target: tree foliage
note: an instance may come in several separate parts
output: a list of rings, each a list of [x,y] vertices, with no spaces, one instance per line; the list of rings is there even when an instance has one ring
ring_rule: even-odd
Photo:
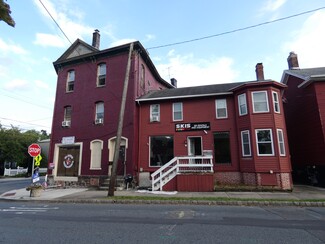
[[[4,167],[3,166],[5,162],[17,162],[19,166],[23,167],[27,167],[31,165],[32,159],[28,153],[28,146],[33,143],[37,143],[39,140],[48,139],[49,135],[43,130],[39,132],[35,130],[29,130],[25,132],[21,132],[19,128],[13,126],[9,129],[5,129],[0,123],[0,166]],[[43,159],[41,165],[46,165],[47,161],[46,156],[42,155]]]
[[[13,27],[15,26],[15,22],[11,16],[11,12],[9,4],[5,3],[4,0],[0,0],[0,22],[1,20],[5,22],[9,25]]]

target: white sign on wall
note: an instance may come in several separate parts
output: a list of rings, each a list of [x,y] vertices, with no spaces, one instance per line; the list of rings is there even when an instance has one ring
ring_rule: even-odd
[[[74,144],[75,142],[75,136],[70,136],[68,137],[62,137],[61,143],[64,144]]]

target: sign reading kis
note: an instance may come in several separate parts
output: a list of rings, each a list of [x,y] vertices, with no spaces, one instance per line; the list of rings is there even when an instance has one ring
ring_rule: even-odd
[[[210,122],[201,122],[199,123],[183,123],[175,124],[175,130],[176,132],[191,131],[210,130]]]

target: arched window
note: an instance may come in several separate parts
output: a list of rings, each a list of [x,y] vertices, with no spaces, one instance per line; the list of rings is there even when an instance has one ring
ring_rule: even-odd
[[[103,146],[103,141],[101,140],[92,140],[90,144],[91,156],[90,169],[101,169],[102,152]]]
[[[140,86],[143,90],[145,87],[145,67],[142,63],[141,65],[141,69],[140,78]]]

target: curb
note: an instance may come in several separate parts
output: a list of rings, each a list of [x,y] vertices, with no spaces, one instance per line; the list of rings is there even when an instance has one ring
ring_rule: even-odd
[[[0,201],[7,201],[14,202],[12,201],[27,202],[35,202],[39,203],[43,202],[50,203],[62,203],[85,204],[137,204],[146,205],[150,204],[161,205],[195,205],[226,206],[265,206],[302,207],[325,207],[325,202],[323,201],[318,202],[304,201],[256,201],[252,200],[248,201],[226,201],[218,200],[214,201],[198,200],[147,200],[113,199],[46,199],[39,200],[35,199],[0,199]]]

